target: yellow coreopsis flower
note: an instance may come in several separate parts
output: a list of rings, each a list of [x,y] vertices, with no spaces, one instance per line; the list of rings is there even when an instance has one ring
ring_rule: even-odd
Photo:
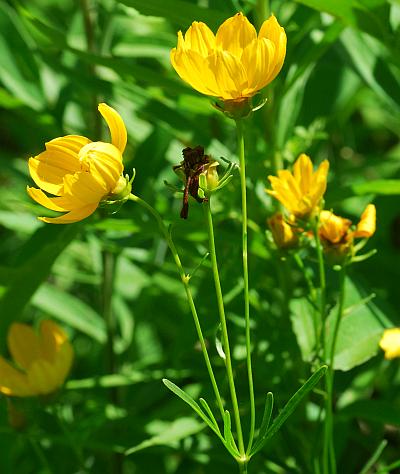
[[[298,236],[294,228],[289,224],[285,221],[283,215],[278,213],[267,220],[268,224],[271,230],[272,236],[275,243],[278,248],[286,249],[296,247],[299,241]]]
[[[66,213],[61,216],[53,218],[42,217],[38,218],[46,223],[62,224],[73,223],[81,220],[92,214],[103,200],[109,196],[119,194],[127,188],[127,181],[122,175],[124,169],[122,156],[127,142],[127,133],[125,125],[120,115],[112,108],[105,104],[100,104],[98,108],[110,130],[112,143],[94,142],[85,137],[76,135],[69,135],[57,138],[46,143],[46,150],[37,156],[29,159],[29,170],[32,178],[40,189],[31,187],[27,188],[28,193],[34,200],[48,209]],[[45,192],[55,196],[50,198]]]
[[[294,217],[302,219],[307,218],[318,209],[319,204],[325,192],[327,184],[327,175],[329,168],[329,163],[326,159],[319,165],[318,170],[314,172],[311,160],[307,155],[301,154],[295,163],[293,169],[293,173],[287,170],[282,170],[278,171],[278,177],[274,176],[269,176],[268,178],[272,186],[272,190],[266,190],[269,194],[279,200],[283,205]]]
[[[286,35],[284,30],[273,15],[263,23],[258,35],[254,27],[242,13],[238,13],[221,24],[215,36],[206,24],[199,22],[194,22],[184,35],[179,30],[177,47],[171,50],[171,63],[181,78],[199,92],[211,96],[217,97],[226,101],[232,100],[236,101],[251,97],[273,80],[281,70],[286,52]]]
[[[379,344],[381,348],[385,353],[385,358],[390,360],[395,358],[400,357],[400,328],[392,328],[384,331],[384,332]]]
[[[62,386],[70,370],[73,359],[73,349],[64,331],[56,324],[49,320],[42,320],[38,334],[29,325],[18,323],[12,323],[8,335],[8,346],[16,368],[0,356],[0,393],[10,396],[27,397],[51,394]]]

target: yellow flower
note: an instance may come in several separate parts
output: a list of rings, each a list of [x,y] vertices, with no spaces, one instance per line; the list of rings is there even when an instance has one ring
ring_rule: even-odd
[[[251,97],[273,80],[281,70],[286,52],[286,35],[284,30],[273,15],[263,23],[258,35],[254,27],[242,13],[238,13],[221,24],[215,36],[206,24],[199,22],[194,22],[184,35],[179,30],[177,47],[171,50],[171,63],[181,78],[199,92],[226,100],[238,100]]]
[[[329,167],[329,162],[325,159],[314,173],[312,163],[309,157],[305,154],[301,154],[295,163],[293,173],[287,170],[282,170],[278,171],[278,176],[268,176],[272,186],[272,190],[267,190],[267,192],[281,202],[287,210],[297,218],[307,218],[317,209],[326,189],[327,183],[327,175]]]
[[[122,156],[127,142],[127,134],[124,122],[119,114],[112,108],[105,104],[100,104],[98,108],[110,130],[112,143],[94,142],[84,136],[68,135],[54,139],[45,144],[46,150],[37,156],[29,159],[29,169],[31,176],[39,188],[26,187],[30,197],[48,209],[67,213],[61,216],[53,218],[42,217],[38,218],[46,223],[63,224],[77,222],[91,215],[105,198],[121,188],[121,183],[126,179],[122,176],[123,168],[123,160]],[[44,191],[57,197],[49,197]]]
[[[364,211],[358,224],[356,230],[354,234],[355,237],[364,238],[369,238],[375,233],[376,227],[376,209],[373,204],[369,204]]]
[[[379,344],[381,348],[385,353],[385,359],[392,359],[400,357],[400,328],[392,328],[384,331],[384,332]]]
[[[278,213],[267,220],[268,224],[271,230],[272,236],[275,243],[278,248],[284,248],[284,249],[296,247],[298,243],[298,236],[296,232],[292,226],[285,221],[283,215]]]
[[[324,210],[320,214],[320,221],[319,234],[321,239],[332,244],[346,243],[348,236],[348,232],[351,225],[351,221],[336,215],[330,211]]]
[[[0,356],[0,393],[11,396],[26,397],[51,394],[62,386],[71,368],[73,357],[73,349],[62,329],[49,319],[41,322],[38,335],[29,325],[18,323],[12,323],[8,335],[8,346],[16,367],[12,365]]]

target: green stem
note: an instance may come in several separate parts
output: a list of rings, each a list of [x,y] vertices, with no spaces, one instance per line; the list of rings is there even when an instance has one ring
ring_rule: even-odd
[[[208,372],[220,412],[223,420],[224,417],[224,409],[221,397],[210,361],[197,312],[189,284],[190,276],[185,273],[178,253],[168,230],[159,214],[154,208],[141,198],[133,194],[130,194],[129,199],[139,204],[152,214],[159,226],[161,232],[166,240],[171,252],[181,280],[184,286],[187,299],[193,318],[199,340]]]
[[[244,293],[245,311],[246,359],[250,399],[250,429],[249,440],[247,448],[247,454],[251,449],[254,437],[255,427],[255,401],[253,377],[252,369],[251,352],[250,323],[249,287],[248,266],[248,258],[247,231],[248,227],[247,220],[247,206],[246,183],[245,151],[244,148],[244,133],[243,120],[236,120],[238,148],[238,152],[240,167],[241,199],[242,199],[242,244],[243,266]]]
[[[318,332],[316,342],[316,353],[318,356],[319,348],[322,347],[324,360],[326,360],[325,336],[326,302],[326,278],[324,261],[322,245],[320,240],[318,231],[319,225],[319,219],[317,219],[313,230],[316,247],[319,271],[320,289],[320,308],[318,326]]]
[[[40,445],[39,443],[40,442],[35,440],[28,436],[29,443],[31,444],[32,448],[36,455],[43,469],[42,473],[47,474],[52,474],[53,472]]]
[[[242,474],[247,474],[248,472],[248,462],[239,462],[239,473]]]
[[[235,421],[237,430],[239,451],[241,455],[245,454],[244,444],[238,403],[235,386],[232,365],[229,341],[225,312],[218,267],[215,244],[214,231],[210,201],[204,201],[204,207],[206,215],[208,228],[209,248],[215,287],[219,314],[222,331],[224,349],[226,360],[226,366],[228,381],[232,402]]]
[[[324,450],[323,452],[325,473],[336,473],[336,468],[335,453],[333,439],[333,400],[334,378],[334,363],[337,339],[341,321],[343,316],[345,293],[346,266],[343,265],[340,273],[339,294],[339,302],[337,318],[336,319],[328,355],[328,369],[326,379],[326,389],[327,395],[326,399],[324,435]]]

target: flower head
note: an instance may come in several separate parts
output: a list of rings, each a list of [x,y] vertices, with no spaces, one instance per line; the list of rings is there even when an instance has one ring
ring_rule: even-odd
[[[51,320],[42,320],[38,335],[29,325],[18,323],[12,323],[8,335],[8,346],[16,368],[0,356],[0,393],[10,396],[26,397],[51,394],[62,386],[71,368],[73,357],[73,350],[64,331]]]
[[[84,136],[70,135],[57,138],[46,143],[46,150],[38,155],[29,159],[29,170],[32,178],[40,189],[31,187],[26,188],[31,198],[48,209],[66,213],[61,216],[53,218],[42,217],[38,218],[46,223],[65,224],[80,221],[93,213],[104,199],[113,194],[115,189],[120,189],[122,180],[126,181],[122,175],[123,169],[123,160],[122,156],[127,142],[127,134],[124,122],[119,114],[112,108],[105,104],[100,104],[98,108],[110,130],[112,143],[94,142]],[[48,193],[56,197],[50,197],[44,193]]]
[[[238,13],[221,24],[215,36],[206,24],[199,22],[193,22],[184,36],[179,30],[177,47],[171,50],[171,63],[181,78],[195,89],[203,94],[220,98],[224,100],[239,100],[251,97],[273,80],[281,70],[286,52],[286,35],[284,30],[273,15],[263,23],[258,35],[254,27],[242,13]]]
[[[379,344],[381,348],[385,353],[385,359],[392,359],[400,357],[400,328],[392,328],[384,331],[384,332]]]
[[[275,243],[278,248],[285,249],[292,248],[297,246],[299,241],[297,233],[293,226],[286,222],[282,214],[278,213],[268,219],[268,224],[271,230],[272,236]]]
[[[368,238],[372,236],[376,228],[376,210],[374,204],[369,204],[363,213],[359,222],[354,230],[351,229],[352,222],[348,219],[335,215],[332,211],[322,210],[319,216],[319,236],[324,247],[325,252],[336,262],[340,262],[350,253],[353,246],[353,242],[355,238]]]
[[[278,171],[278,177],[274,176],[269,176],[268,178],[272,186],[272,190],[267,190],[267,192],[281,202],[286,209],[297,218],[307,218],[318,209],[319,204],[325,192],[327,184],[327,175],[329,167],[329,163],[326,159],[319,165],[318,170],[314,172],[311,160],[307,155],[301,154],[295,163],[293,169],[293,173],[287,170],[282,170]]]

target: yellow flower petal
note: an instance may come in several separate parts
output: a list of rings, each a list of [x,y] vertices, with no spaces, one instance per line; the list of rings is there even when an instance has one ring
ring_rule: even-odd
[[[238,13],[225,21],[219,28],[216,35],[216,42],[217,48],[230,53],[240,60],[244,49],[258,37],[254,27],[242,13]]]
[[[112,144],[120,150],[122,155],[126,147],[127,139],[127,131],[124,122],[122,118],[116,110],[104,103],[100,103],[98,107],[99,111],[105,120],[109,128],[111,136],[111,140]]]
[[[185,41],[184,39],[185,48],[198,52],[201,56],[206,57],[214,51],[216,43],[214,34],[207,25],[202,22],[198,22],[194,21],[187,31],[185,35]]]
[[[355,237],[364,238],[369,238],[375,233],[376,227],[376,208],[373,204],[369,204],[364,211],[358,224],[356,230],[354,234]]]
[[[379,344],[382,350],[385,351],[385,359],[392,359],[400,357],[400,328],[392,328],[384,331],[384,332]]]
[[[82,148],[79,155],[80,161],[88,165],[90,170],[90,175],[92,176],[101,184],[102,188],[106,190],[106,194],[109,194],[115,187],[123,170],[122,157],[120,150],[110,143],[98,142],[93,142]]]
[[[313,166],[310,158],[306,154],[301,154],[294,164],[293,168],[293,172],[295,179],[299,185],[300,188],[303,193],[307,193],[310,189],[313,173]]]
[[[35,395],[44,395],[49,394],[54,392],[58,389],[60,385],[60,381],[55,368],[54,365],[48,362],[44,359],[40,359],[34,361],[31,366],[27,372],[27,376],[29,383],[35,391]]]
[[[275,16],[271,14],[271,17],[263,23],[258,36],[260,38],[265,38],[271,40],[275,47],[274,67],[271,73],[269,82],[271,82],[277,75],[280,71],[283,65],[286,53],[286,49],[287,39],[286,34],[284,28],[280,26]]]
[[[67,175],[64,179],[64,197],[78,200],[83,205],[98,203],[109,193],[105,185],[99,180],[94,177],[91,173],[85,172],[79,172],[72,175]]]
[[[208,63],[218,85],[219,89],[219,96],[227,100],[236,99],[242,97],[242,91],[248,87],[248,82],[245,70],[239,60],[229,52],[223,51],[216,51],[213,55],[208,58]]]
[[[68,340],[66,335],[62,329],[56,324],[50,320],[42,320],[40,326],[40,341],[42,353],[45,358],[50,361],[55,360],[56,356],[59,351],[61,346]]]
[[[10,328],[8,334],[8,346],[11,354],[16,363],[23,369],[28,369],[33,361],[41,357],[40,343],[37,335],[31,327],[25,324],[19,323],[13,323]]]
[[[38,219],[45,223],[58,224],[71,224],[82,220],[94,213],[98,206],[98,202],[94,204],[90,204],[82,207],[83,208],[76,209],[63,215],[63,216],[51,218],[47,217],[39,217]]]
[[[26,375],[13,367],[6,361],[0,356],[0,393],[9,396],[22,396],[22,397],[35,395],[35,392],[29,383]]]
[[[63,178],[68,172],[60,168],[49,165],[41,159],[41,156],[49,153],[46,151],[34,158],[30,158],[28,163],[30,175],[36,184],[38,186],[45,191],[58,196],[62,191],[63,185]]]
[[[61,197],[49,198],[44,192],[39,189],[31,187],[27,187],[27,191],[30,197],[38,203],[47,208],[54,211],[63,212],[67,212],[82,205],[76,199],[75,201],[70,197]]]
[[[320,214],[320,223],[319,234],[322,239],[327,241],[332,244],[337,244],[343,240],[346,237],[351,224],[351,220],[340,217],[329,211],[323,210]]]

